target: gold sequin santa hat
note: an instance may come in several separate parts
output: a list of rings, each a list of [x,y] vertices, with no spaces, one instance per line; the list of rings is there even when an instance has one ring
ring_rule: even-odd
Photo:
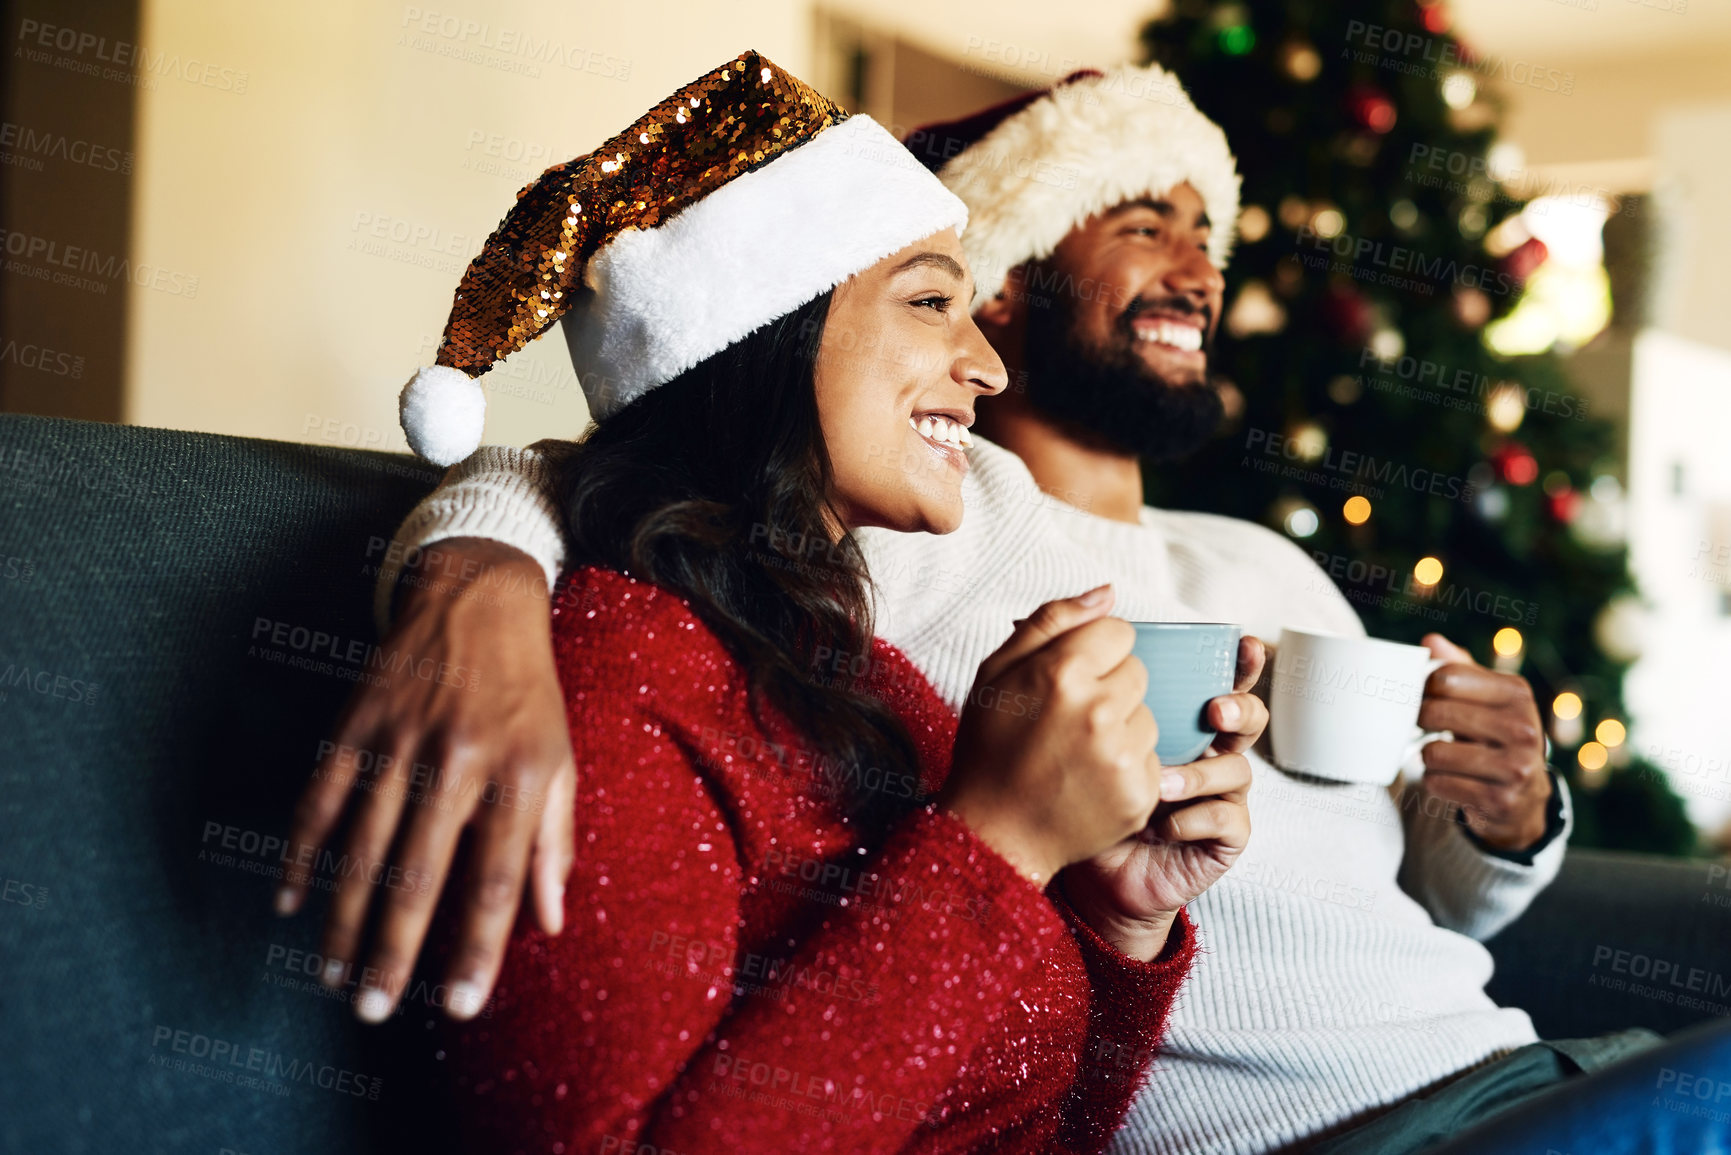
[[[563,318],[568,347],[592,414],[598,420],[893,252],[945,228],[963,228],[968,212],[891,134],[866,116],[853,116],[755,52],[745,52],[681,89],[595,151],[551,168],[526,188],[461,280],[435,364],[416,373],[400,395],[400,420],[414,452],[439,465],[466,458],[480,444],[485,401],[476,377]]]
[[[1225,268],[1235,238],[1241,180],[1224,132],[1197,109],[1177,79],[1158,65],[1123,65],[1105,71],[1079,70],[1047,89],[1025,94],[964,118],[915,128],[904,142],[912,154],[968,205],[971,223],[963,244],[975,281],[975,309],[1000,291],[1011,268],[1049,256],[1068,233],[1095,214],[1137,197],[1158,197],[1188,182],[1202,199],[1211,224],[1208,252],[1213,265]]]

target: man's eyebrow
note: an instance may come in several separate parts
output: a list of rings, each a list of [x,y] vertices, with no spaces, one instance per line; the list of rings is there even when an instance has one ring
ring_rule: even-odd
[[[1145,209],[1153,212],[1167,220],[1173,219],[1176,215],[1177,211],[1170,201],[1162,199],[1144,197],[1122,202],[1105,213],[1108,218],[1136,209]],[[1211,220],[1205,211],[1198,214],[1195,228],[1211,229]]]
[[[946,272],[958,280],[965,279],[966,273],[962,266],[953,258],[946,254],[935,251],[922,251],[901,262],[892,271],[892,275],[918,266],[930,266]]]

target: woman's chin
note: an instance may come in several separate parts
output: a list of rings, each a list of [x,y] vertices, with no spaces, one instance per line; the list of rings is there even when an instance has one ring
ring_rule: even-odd
[[[918,517],[904,532],[921,532],[944,536],[955,531],[962,525],[963,509],[958,491],[953,501],[938,504],[930,503],[923,504]]]
[[[905,533],[927,533],[941,535],[953,532],[962,525],[963,511],[959,484],[954,492],[937,495],[928,491],[918,494],[916,499],[893,509],[854,506],[859,515],[849,519],[848,524],[855,527],[870,526]]]

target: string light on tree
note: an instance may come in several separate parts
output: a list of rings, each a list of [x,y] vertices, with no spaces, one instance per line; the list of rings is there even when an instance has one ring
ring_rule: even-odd
[[[1594,731],[1594,740],[1609,750],[1609,764],[1614,767],[1626,766],[1631,758],[1631,748],[1626,745],[1627,729],[1619,719],[1607,717],[1601,720]]]
[[[1563,746],[1572,746],[1579,742],[1583,735],[1583,701],[1575,691],[1563,691],[1554,698],[1552,705],[1552,717],[1551,734],[1554,742]]]
[[[1471,105],[1477,97],[1477,83],[1469,72],[1456,70],[1449,73],[1442,82],[1441,91],[1444,102],[1452,109],[1461,110]]]
[[[1216,7],[1211,15],[1211,22],[1216,30],[1216,41],[1222,53],[1230,57],[1247,55],[1256,43],[1255,34],[1249,23],[1249,13],[1243,5],[1238,3],[1225,3]]]
[[[1345,217],[1339,210],[1332,207],[1322,207],[1310,217],[1310,226],[1317,236],[1324,239],[1331,239],[1341,234],[1345,226]]]
[[[1503,627],[1494,634],[1492,640],[1493,657],[1492,668],[1500,672],[1511,673],[1519,671],[1525,647],[1525,639],[1519,630],[1513,627]]]
[[[1503,433],[1511,433],[1520,426],[1526,415],[1525,390],[1515,382],[1502,382],[1495,386],[1488,395],[1485,406],[1486,419],[1493,429]]]
[[[1322,59],[1315,47],[1305,40],[1289,40],[1282,45],[1279,55],[1280,68],[1291,78],[1302,83],[1315,79],[1322,69]]]
[[[1243,207],[1239,216],[1237,232],[1238,241],[1246,244],[1258,242],[1266,236],[1271,226],[1271,220],[1268,211],[1259,205],[1251,204]]]
[[[1386,362],[1397,361],[1405,351],[1405,339],[1396,328],[1385,326],[1373,332],[1369,345],[1371,352],[1380,360]]]
[[[1326,431],[1319,425],[1313,422],[1306,422],[1292,429],[1289,440],[1293,449],[1301,459],[1307,462],[1313,462],[1320,459],[1328,449],[1328,437]]]
[[[1344,503],[1342,512],[1345,520],[1352,525],[1361,525],[1369,520],[1372,510],[1370,501],[1361,495],[1353,495]]]
[[[1380,90],[1370,86],[1360,86],[1348,94],[1347,103],[1349,113],[1358,124],[1377,134],[1386,134],[1394,128],[1398,118],[1398,112],[1392,101]]]
[[[1314,507],[1309,503],[1299,498],[1289,497],[1277,502],[1273,511],[1275,518],[1289,535],[1296,538],[1308,538],[1314,535],[1320,527],[1321,519]]]
[[[1476,287],[1460,287],[1454,292],[1452,305],[1454,316],[1462,326],[1471,329],[1481,328],[1489,319],[1492,311],[1492,304],[1488,295]]]
[[[1229,334],[1240,339],[1256,335],[1278,333],[1286,324],[1287,316],[1285,308],[1270,291],[1266,283],[1257,278],[1245,283],[1227,310],[1224,323]]]
[[[1414,582],[1422,586],[1434,587],[1441,581],[1444,571],[1444,567],[1440,560],[1432,555],[1421,558],[1415,565],[1413,573]],[[1510,627],[1499,633],[1494,644],[1498,646],[1498,652],[1502,653],[1501,646],[1504,641],[1503,634],[1509,634],[1513,636],[1506,640],[1513,648],[1508,652],[1518,655],[1524,644],[1519,632]]]

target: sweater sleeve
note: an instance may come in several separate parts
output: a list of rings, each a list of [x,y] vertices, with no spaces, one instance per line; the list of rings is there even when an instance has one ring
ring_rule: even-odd
[[[1400,887],[1426,908],[1437,925],[1484,941],[1518,918],[1560,871],[1572,822],[1572,803],[1563,777],[1553,774],[1554,802],[1560,807],[1541,847],[1524,862],[1517,856],[1499,854],[1479,845],[1456,818],[1457,807],[1425,792],[1421,783],[1406,781],[1398,795],[1407,846],[1398,877]]]
[[[1196,933],[1187,911],[1180,911],[1161,954],[1147,963],[1131,959],[1110,945],[1054,893],[1053,897],[1081,951],[1090,981],[1088,1036],[1080,1074],[1062,1107],[1056,1150],[1091,1155],[1104,1149],[1121,1124],[1139,1090],[1146,1083],[1154,1057],[1163,1038],[1169,1013],[1196,954]]]
[[[532,556],[546,572],[549,590],[556,584],[567,554],[562,522],[553,495],[553,477],[545,453],[554,442],[543,441],[528,447],[484,446],[448,470],[439,487],[422,500],[399,527],[380,567],[375,590],[375,619],[382,634],[390,623],[392,600],[405,558],[421,548],[456,537],[482,537],[510,545]]]
[[[792,968],[834,977],[834,990],[877,990],[876,999],[839,999],[797,987],[783,1001],[754,1000],[739,1008],[690,1063],[673,1095],[681,1114],[649,1132],[658,1147],[682,1152],[759,1150],[772,1135],[777,1150],[893,1153],[902,1149],[931,1121],[930,1111],[1035,965],[1067,932],[1053,905],[956,819],[930,808],[913,815],[891,837],[871,868],[871,900],[840,909],[797,951]]]
[[[786,964],[794,972],[824,976],[821,982],[780,984],[772,997],[734,992],[752,970],[739,953],[743,856],[735,824],[751,820],[720,797],[691,750],[655,717],[632,679],[629,692],[577,694],[590,735],[579,768],[577,862],[568,892],[566,933],[551,939],[521,926],[509,952],[491,1020],[465,1037],[461,1050],[474,1150],[575,1151],[658,1149],[693,1155],[751,1150],[892,1152],[905,1145],[1023,976],[1067,930],[1044,897],[953,818],[925,809],[908,817],[864,867],[868,880],[854,904],[830,909]]]

